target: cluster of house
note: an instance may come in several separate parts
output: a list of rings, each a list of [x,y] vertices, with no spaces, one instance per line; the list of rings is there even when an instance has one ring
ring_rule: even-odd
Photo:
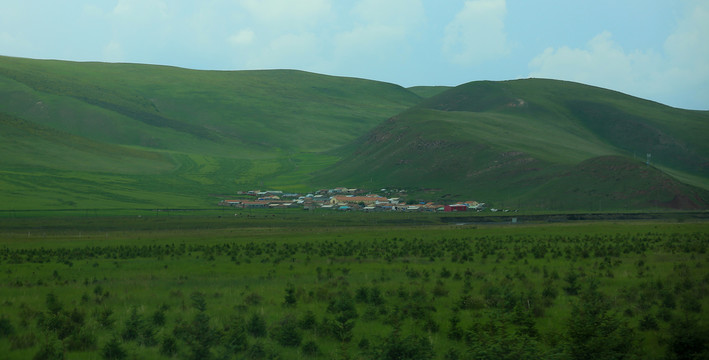
[[[443,211],[448,212],[471,211],[482,211],[486,204],[473,201],[460,202],[455,204],[445,205],[436,204],[432,202],[411,204],[400,197],[387,197],[363,191],[358,189],[336,188],[332,189],[322,189],[310,194],[304,195],[293,193],[285,193],[281,191],[258,191],[258,190],[239,192],[239,197],[244,199],[222,200],[218,205],[249,209],[264,208],[278,209],[283,208],[326,209],[345,211],[357,210],[366,211]]]

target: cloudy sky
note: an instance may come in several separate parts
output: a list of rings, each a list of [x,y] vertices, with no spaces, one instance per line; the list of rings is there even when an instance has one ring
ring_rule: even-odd
[[[423,85],[456,85],[475,80],[501,80],[532,77],[564,79],[605,87],[682,108],[709,110],[709,0],[317,0],[0,0],[0,55],[83,61],[129,62],[170,65],[196,69],[240,70],[281,68],[298,69],[334,75],[359,77],[390,82],[404,86]]]

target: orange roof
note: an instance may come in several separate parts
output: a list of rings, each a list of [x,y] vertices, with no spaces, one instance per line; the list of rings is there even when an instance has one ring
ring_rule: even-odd
[[[376,195],[358,196],[351,196],[337,195],[332,197],[339,202],[351,202],[349,203],[358,202],[363,202],[384,201],[388,201],[387,198]]]

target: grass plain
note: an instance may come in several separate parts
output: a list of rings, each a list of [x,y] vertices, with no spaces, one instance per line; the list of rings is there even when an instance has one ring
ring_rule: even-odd
[[[18,217],[7,212],[0,225],[0,352],[12,360],[62,352],[71,359],[128,358],[278,358],[423,359],[488,358],[581,358],[581,352],[616,358],[665,359],[676,355],[678,343],[695,345],[700,354],[707,355],[709,291],[709,224],[687,218],[654,221],[449,225],[458,221],[439,214],[381,214],[286,211],[245,211],[236,216],[223,210],[210,212],[128,212],[107,217],[85,212],[67,216]]]

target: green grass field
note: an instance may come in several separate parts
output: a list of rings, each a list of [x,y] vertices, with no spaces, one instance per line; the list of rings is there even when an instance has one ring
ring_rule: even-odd
[[[478,358],[513,359],[578,359],[586,357],[665,359],[690,350],[706,357],[709,337],[709,272],[708,268],[709,224],[686,219],[661,221],[536,223],[509,225],[445,225],[439,214],[355,214],[291,211],[249,211],[238,214],[216,210],[212,212],[135,212],[107,217],[86,212],[67,217],[21,217],[7,213],[0,223],[0,352],[9,359],[48,358],[61,352],[71,359],[127,358],[238,358],[455,359]]]

